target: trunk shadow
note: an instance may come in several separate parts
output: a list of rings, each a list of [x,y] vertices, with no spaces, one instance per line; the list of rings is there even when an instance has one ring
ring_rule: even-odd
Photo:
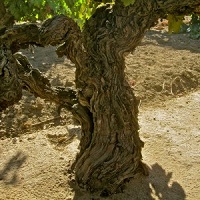
[[[150,44],[154,45],[155,43],[151,41],[154,40],[161,46],[164,47],[172,47],[173,49],[182,50],[188,50],[193,53],[199,53],[200,51],[200,44],[198,41],[198,40],[191,39],[189,36],[189,34],[175,34],[163,33],[159,31],[151,30],[146,33],[146,37],[147,41],[143,43],[142,44],[142,45],[146,44]],[[191,45],[188,45],[189,44]]]
[[[163,170],[162,166],[157,163],[156,163],[151,166],[148,177],[146,177],[139,175],[134,179],[130,180],[124,192],[129,194],[129,198],[126,199],[138,200],[142,199],[151,200],[157,199],[160,200],[169,200],[167,199],[174,200],[185,200],[186,198],[186,194],[182,186],[176,181],[172,180],[172,172],[167,172],[164,168]]]
[[[0,171],[0,181],[4,181],[2,182],[7,185],[12,185],[17,184],[18,180],[18,171],[25,161],[26,161],[27,157],[25,154],[19,151],[10,159]]]
[[[124,187],[123,192],[117,193],[107,197],[101,197],[95,194],[90,194],[84,191],[81,191],[76,188],[75,193],[73,200],[86,200],[84,199],[91,200],[120,200],[124,199],[129,200],[168,200],[168,199],[173,200],[185,200],[186,198],[186,194],[184,190],[180,184],[176,181],[172,181],[172,172],[167,172],[164,168],[163,170],[162,166],[157,163],[156,163],[151,166],[149,173],[150,173],[148,177],[143,176],[139,174],[133,179],[129,180]]]

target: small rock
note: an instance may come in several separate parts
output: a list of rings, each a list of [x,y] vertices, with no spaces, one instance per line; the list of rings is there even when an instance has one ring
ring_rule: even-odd
[[[16,144],[17,142],[17,138],[13,138],[13,141],[12,139],[13,144]]]

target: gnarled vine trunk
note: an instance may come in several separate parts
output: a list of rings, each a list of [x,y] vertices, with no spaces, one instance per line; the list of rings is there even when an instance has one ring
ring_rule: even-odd
[[[124,7],[120,1],[116,0],[114,5],[108,4],[97,9],[93,16],[86,22],[82,33],[74,21],[62,15],[49,19],[40,27],[33,24],[17,26],[0,34],[0,92],[0,109],[4,109],[9,105],[17,101],[21,96],[21,92],[22,88],[27,89],[35,95],[65,106],[79,121],[82,127],[81,149],[74,164],[74,168],[76,180],[79,186],[91,191],[103,191],[107,193],[113,192],[127,179],[133,177],[136,173],[141,172],[148,175],[146,167],[142,162],[141,150],[143,146],[143,142],[139,139],[138,110],[138,103],[132,90],[126,80],[124,71],[125,67],[125,63],[124,58],[126,54],[134,50],[144,36],[145,31],[153,25],[159,16],[167,12],[181,14],[195,10],[197,5],[200,5],[200,0],[195,1],[189,0],[168,0],[164,1],[160,0],[136,0],[134,4],[130,6]],[[63,44],[58,47],[57,52],[59,56],[66,55],[76,66],[76,85],[77,91],[67,88],[53,88],[45,77],[37,70],[32,68],[26,57],[20,54],[12,55],[22,48],[26,48],[28,44],[33,44],[42,46]]]
[[[86,23],[83,33],[84,35],[83,43],[88,57],[85,66],[80,66],[76,74],[76,79],[77,87],[80,88],[79,95],[92,114],[93,129],[86,148],[82,148],[75,167],[76,178],[79,185],[92,191],[99,190],[110,192],[114,192],[117,188],[124,180],[132,177],[139,172],[148,173],[146,168],[142,161],[141,150],[144,143],[140,140],[138,131],[139,127],[137,118],[138,112],[138,103],[132,90],[126,80],[124,71],[125,67],[124,56],[127,52],[133,51],[135,47],[139,44],[144,34],[146,29],[150,27],[157,20],[158,14],[152,12],[157,6],[151,2],[139,2],[133,7],[122,8],[123,4],[117,3],[114,6],[108,5],[97,10],[93,17]],[[141,14],[134,15],[141,9],[141,4],[143,7]]]
[[[77,65],[76,80],[77,87],[79,90],[79,96],[82,101],[82,105],[87,107],[91,113],[93,125],[91,136],[88,140],[81,143],[82,148],[75,166],[75,173],[78,184],[82,187],[92,191],[106,191],[106,193],[113,192],[127,179],[133,177],[136,173],[141,172],[147,175],[148,171],[146,167],[142,162],[141,150],[144,143],[140,140],[138,130],[139,129],[137,116],[138,114],[138,103],[132,90],[126,80],[124,72],[125,67],[124,58],[126,54],[134,50],[143,37],[146,30],[151,27],[164,12],[160,7],[164,7],[172,12],[178,12],[177,6],[174,2],[174,6],[168,2],[147,0],[135,1],[134,6],[125,7],[120,2],[116,2],[115,5],[108,5],[98,9],[94,15],[89,19],[84,27],[83,34],[83,42],[85,50],[87,53],[87,62],[83,65]],[[190,1],[184,1],[182,11],[184,11],[186,5]],[[86,142],[87,146],[82,144]]]

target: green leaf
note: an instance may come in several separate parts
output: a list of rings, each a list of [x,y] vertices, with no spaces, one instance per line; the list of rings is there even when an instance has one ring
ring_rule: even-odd
[[[135,3],[135,0],[122,0],[123,4],[126,6],[128,6]]]
[[[184,16],[183,15],[179,16],[171,15],[173,14],[168,14],[168,18],[167,16],[168,22],[168,31],[170,34],[173,33],[179,33],[181,29],[181,27],[183,23]]]

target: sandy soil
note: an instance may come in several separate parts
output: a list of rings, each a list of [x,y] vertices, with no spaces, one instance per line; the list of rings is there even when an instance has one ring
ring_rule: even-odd
[[[185,200],[200,200],[200,152],[199,148],[200,140],[200,67],[200,42],[191,39],[185,34],[171,35],[154,29],[147,33],[141,45],[131,54],[126,58],[127,68],[126,72],[129,82],[141,101],[139,118],[140,124],[140,134],[145,144],[143,151],[144,162],[150,166],[150,177],[137,176],[126,184],[124,191],[106,198],[110,200]],[[63,109],[60,117],[57,112],[57,107],[53,104],[24,92],[24,96],[20,102],[1,113],[0,122],[0,200],[81,200],[104,199],[75,189],[73,175],[70,170],[70,166],[73,161],[78,150],[80,127],[74,124],[70,114]],[[55,55],[53,47],[45,48],[35,48],[33,53],[26,51],[34,67],[37,67],[49,77],[53,85],[63,85],[74,87],[74,65],[65,58],[59,59]]]

